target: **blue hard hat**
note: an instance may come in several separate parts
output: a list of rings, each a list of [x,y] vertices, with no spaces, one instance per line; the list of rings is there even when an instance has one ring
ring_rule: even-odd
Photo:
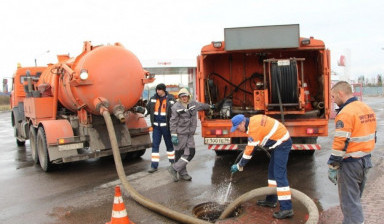
[[[234,132],[237,128],[239,124],[243,121],[244,121],[244,117],[245,118],[243,114],[239,114],[235,116],[231,119],[232,123],[232,127],[230,131],[230,132]]]

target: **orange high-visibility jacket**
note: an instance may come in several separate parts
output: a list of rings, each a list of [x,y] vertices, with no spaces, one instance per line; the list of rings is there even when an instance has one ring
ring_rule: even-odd
[[[248,160],[252,157],[252,153],[254,149],[254,147],[259,145],[264,146],[267,144],[269,140],[273,140],[274,144],[270,146],[268,143],[270,149],[274,149],[283,142],[289,139],[290,135],[285,126],[275,119],[272,118],[265,115],[256,115],[251,117],[249,122],[247,134],[248,134],[248,145],[247,145],[243,155],[243,158]]]
[[[346,158],[352,157],[353,158],[359,158],[370,154],[373,149],[374,149],[376,136],[376,117],[374,111],[364,103],[353,99],[351,99],[352,102],[346,104],[337,115],[335,119],[336,129],[332,149],[332,155],[337,157]]]

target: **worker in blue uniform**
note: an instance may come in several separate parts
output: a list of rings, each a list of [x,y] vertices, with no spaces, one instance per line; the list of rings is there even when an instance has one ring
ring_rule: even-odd
[[[175,102],[174,96],[167,93],[165,84],[161,83],[156,86],[156,93],[150,99],[146,107],[147,110],[146,115],[150,114],[150,121],[153,129],[152,138],[151,168],[147,172],[152,173],[157,171],[160,159],[159,147],[161,142],[161,139],[163,136],[167,150],[167,155],[170,163],[174,164],[175,154],[171,138],[169,126],[169,122],[171,114],[171,108]]]

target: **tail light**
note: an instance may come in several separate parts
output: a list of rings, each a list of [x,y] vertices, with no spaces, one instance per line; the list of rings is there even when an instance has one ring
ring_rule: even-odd
[[[319,129],[317,128],[307,128],[306,131],[307,134],[318,134],[319,133]]]
[[[225,135],[229,134],[229,130],[227,129],[213,129],[206,131],[206,134],[211,135]]]

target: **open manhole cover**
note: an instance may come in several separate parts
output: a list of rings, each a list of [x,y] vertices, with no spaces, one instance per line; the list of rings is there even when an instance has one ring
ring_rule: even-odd
[[[195,206],[192,211],[193,215],[198,218],[207,221],[211,222],[215,222],[220,216],[227,206],[227,204],[220,204],[216,202],[207,202]],[[242,210],[240,206],[234,210],[234,212],[228,217],[235,217],[241,214]]]

